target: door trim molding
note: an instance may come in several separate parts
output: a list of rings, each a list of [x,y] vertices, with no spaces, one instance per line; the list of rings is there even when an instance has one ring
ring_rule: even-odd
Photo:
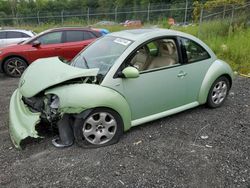
[[[135,126],[148,122],[165,117],[170,115],[175,114],[182,111],[198,106],[200,104],[196,101],[191,103],[175,108],[171,109],[166,111],[151,115],[138,119],[134,120],[131,123],[133,128],[134,125]]]

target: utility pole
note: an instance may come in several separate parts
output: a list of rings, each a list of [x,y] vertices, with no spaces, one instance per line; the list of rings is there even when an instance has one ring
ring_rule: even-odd
[[[150,16],[149,18],[150,14],[150,1],[148,5],[147,18],[148,23],[150,18]]]
[[[186,0],[185,14],[185,18],[184,22],[185,26],[187,22],[187,16],[188,4],[188,0]]]

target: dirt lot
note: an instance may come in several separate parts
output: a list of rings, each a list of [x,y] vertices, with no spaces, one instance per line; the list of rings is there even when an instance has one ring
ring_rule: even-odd
[[[212,110],[203,106],[134,128],[125,134],[117,145],[96,149],[83,149],[75,146],[65,149],[54,148],[51,143],[51,137],[28,145],[25,150],[21,151],[14,149],[8,134],[8,107],[10,96],[17,86],[18,80],[0,75],[0,187],[123,187],[244,187],[250,187],[250,79],[242,78],[236,79],[227,101],[222,108]]]

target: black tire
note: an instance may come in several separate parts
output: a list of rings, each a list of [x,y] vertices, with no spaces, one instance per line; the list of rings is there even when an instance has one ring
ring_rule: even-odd
[[[27,67],[28,66],[25,60],[22,59],[18,57],[12,57],[8,58],[8,59],[4,61],[4,71],[8,76],[15,77],[20,77],[24,71]]]
[[[230,88],[230,84],[229,79],[224,76],[220,76],[222,77],[217,78],[210,88],[209,93],[207,99],[207,103],[208,107],[212,108],[216,108],[222,106],[222,105],[225,101],[228,95]]]
[[[114,144],[118,142],[123,133],[123,127],[124,125],[121,116],[116,112],[110,109],[104,108],[97,108],[92,111],[85,119],[80,118],[76,118],[73,128],[76,143],[81,147],[86,148],[96,148]],[[110,128],[105,127],[105,123],[98,123],[98,125],[92,125],[88,124],[88,121],[92,120],[95,118],[99,121],[97,116],[99,114],[99,118],[101,122],[101,116],[100,114],[107,114],[107,117],[105,117],[105,122],[109,123],[106,119],[106,118],[110,118],[110,122],[113,119],[116,123],[116,129],[115,127],[112,131]],[[104,132],[108,129],[110,129],[110,130],[107,131],[111,131],[108,134],[112,133],[113,135],[111,139],[109,141],[107,137],[106,138],[108,140],[101,140],[101,138],[105,138],[105,137]],[[95,136],[100,134],[104,134],[100,137],[100,142],[103,142],[101,143],[92,143],[99,139]],[[103,127],[102,126],[105,128],[103,128],[99,130],[99,127]],[[99,131],[103,130],[103,133]],[[91,135],[86,135],[86,133],[89,134]],[[86,130],[86,128],[88,129],[87,131]],[[92,134],[90,133],[95,132]]]

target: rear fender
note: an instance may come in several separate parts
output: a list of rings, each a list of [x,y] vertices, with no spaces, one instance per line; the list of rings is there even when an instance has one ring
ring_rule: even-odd
[[[208,94],[211,87],[215,80],[219,77],[223,75],[229,76],[231,80],[229,81],[232,81],[233,77],[233,72],[231,68],[228,64],[221,60],[216,60],[210,67],[206,74],[201,86],[198,98],[198,102],[201,104],[202,104],[206,103]]]

